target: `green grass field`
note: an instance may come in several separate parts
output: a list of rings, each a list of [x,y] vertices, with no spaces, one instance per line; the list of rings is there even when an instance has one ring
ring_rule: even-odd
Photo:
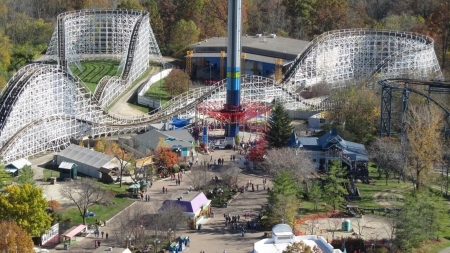
[[[111,218],[131,204],[134,200],[123,198],[113,198],[114,203],[109,206],[98,205],[94,205],[89,208],[89,212],[94,212],[96,216],[92,217],[86,217],[86,224],[93,224],[97,220],[106,220]],[[82,224],[82,218],[77,208],[73,207],[64,210],[63,215],[63,219],[70,219],[71,222],[79,224]]]
[[[117,72],[120,62],[118,61],[91,61],[87,62],[81,62],[82,68],[82,72],[74,65],[70,66],[71,71],[81,79],[86,85],[88,89],[92,92],[94,92],[96,86],[101,79],[105,76],[118,76],[122,73]]]
[[[166,103],[169,99],[169,92],[166,91],[165,86],[165,80],[163,79],[153,84],[147,91],[144,96],[155,99],[160,99],[162,104]]]

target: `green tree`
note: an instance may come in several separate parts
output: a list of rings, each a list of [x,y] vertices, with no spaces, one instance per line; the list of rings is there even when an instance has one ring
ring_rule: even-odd
[[[15,185],[9,186],[5,188],[5,194],[0,195],[0,219],[12,219],[21,227],[29,233],[30,235],[39,236],[48,229],[51,227],[51,218],[47,212],[48,202],[44,199],[42,190],[29,184],[19,185],[20,186]]]
[[[331,96],[331,100],[335,101],[336,105],[332,110],[328,112],[327,118],[336,119],[336,122],[340,122],[341,125],[336,126],[340,136],[346,140],[353,141],[360,143],[369,144],[374,140],[376,132],[379,126],[378,122],[380,115],[380,103],[379,96],[373,92],[362,87],[357,87],[353,85],[349,88],[336,90]]]
[[[146,0],[144,4],[144,5],[150,14],[150,22],[153,33],[157,42],[162,45],[164,41],[164,24],[158,9],[158,6],[155,0]]]
[[[297,217],[298,211],[300,207],[300,202],[301,194],[300,189],[297,185],[292,174],[288,171],[280,171],[275,177],[273,181],[273,185],[274,187],[272,191],[269,191],[268,202],[271,204],[268,208],[268,215],[273,218],[280,222],[283,220],[289,225],[293,226]]]
[[[34,171],[31,168],[31,166],[26,166],[19,170],[18,182],[22,184],[29,184],[34,186],[36,183],[37,182],[33,179],[34,175]]]
[[[195,43],[199,41],[199,37],[200,31],[192,20],[186,21],[182,19],[178,21],[173,29],[170,47],[173,51],[173,56],[181,59],[185,56],[186,52],[189,48],[190,45]]]
[[[283,147],[288,141],[291,135],[294,128],[291,124],[292,120],[289,115],[284,106],[280,103],[272,110],[267,132],[265,137],[270,146],[275,147]]]
[[[439,234],[448,234],[448,227],[441,222],[447,214],[446,201],[428,191],[420,193],[416,191],[413,191],[407,195],[404,204],[399,213],[395,215],[396,222],[395,224],[395,238],[394,242],[404,253],[408,249],[414,248],[423,242],[432,238],[437,238]]]
[[[125,9],[140,10],[144,10],[144,8],[140,5],[138,1],[134,0],[123,0],[117,5],[117,9]]]
[[[0,189],[1,189],[8,183],[10,178],[10,174],[8,174],[6,170],[5,170],[3,165],[1,165],[0,168]]]
[[[338,204],[344,201],[344,196],[346,193],[346,191],[342,184],[348,181],[344,179],[345,173],[344,169],[341,165],[341,161],[337,160],[333,160],[330,167],[328,172],[325,178],[324,195],[327,196],[325,199],[328,204],[329,204],[336,210]]]
[[[314,210],[317,210],[317,203],[321,201],[323,196],[322,190],[318,182],[313,182],[310,190],[308,193],[308,197],[311,202],[313,202],[314,206]]]

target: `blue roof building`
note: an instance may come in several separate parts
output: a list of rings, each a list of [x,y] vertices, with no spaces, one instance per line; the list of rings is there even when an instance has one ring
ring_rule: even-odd
[[[337,159],[340,160],[351,168],[356,168],[356,164],[365,163],[369,161],[365,147],[361,144],[344,140],[344,139],[337,134],[337,131],[334,127],[332,130],[320,137],[302,137],[298,138],[295,133],[292,133],[290,139],[286,145],[293,148],[302,148],[311,152],[311,156],[315,161],[319,170],[327,170],[327,165],[329,161]]]

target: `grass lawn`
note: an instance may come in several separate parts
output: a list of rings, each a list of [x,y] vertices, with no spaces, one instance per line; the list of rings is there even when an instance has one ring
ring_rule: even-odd
[[[328,208],[325,208],[324,203],[317,203],[317,210],[314,210],[314,203],[309,201],[303,200],[301,202],[301,207],[299,213],[299,214],[303,216],[306,215],[321,213],[325,213],[328,212]]]
[[[55,177],[58,178],[60,177],[60,172],[56,170],[45,168],[43,170],[43,176],[46,180],[47,179],[51,177]]]
[[[98,205],[94,205],[89,208],[89,212],[94,212],[96,216],[92,217],[86,217],[87,224],[95,223],[96,220],[106,220],[111,218],[118,213],[134,202],[133,200],[124,198],[113,198],[113,204],[109,206]],[[62,214],[63,219],[70,219],[72,223],[82,224],[82,218],[80,215],[79,211],[76,207],[72,207],[64,210]]]
[[[92,92],[94,92],[97,85],[101,78],[105,76],[120,76],[121,73],[117,72],[120,62],[118,61],[91,61],[87,62],[81,62],[82,70],[81,72],[75,65],[70,66],[71,71],[81,79],[86,85],[88,89]]]
[[[147,90],[147,92],[143,95],[146,97],[147,97],[155,99],[159,99],[161,100],[161,104],[163,104],[169,100],[170,94],[166,91],[165,86],[165,80],[163,79],[156,82]]]

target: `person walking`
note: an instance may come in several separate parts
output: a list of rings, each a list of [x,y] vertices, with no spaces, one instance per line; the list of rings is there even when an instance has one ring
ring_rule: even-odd
[[[103,239],[104,235],[104,232],[103,231],[101,233]]]
[[[105,235],[106,241],[108,238],[108,233],[106,233]]]
[[[163,185],[162,190],[163,195],[165,192],[165,187]]]

